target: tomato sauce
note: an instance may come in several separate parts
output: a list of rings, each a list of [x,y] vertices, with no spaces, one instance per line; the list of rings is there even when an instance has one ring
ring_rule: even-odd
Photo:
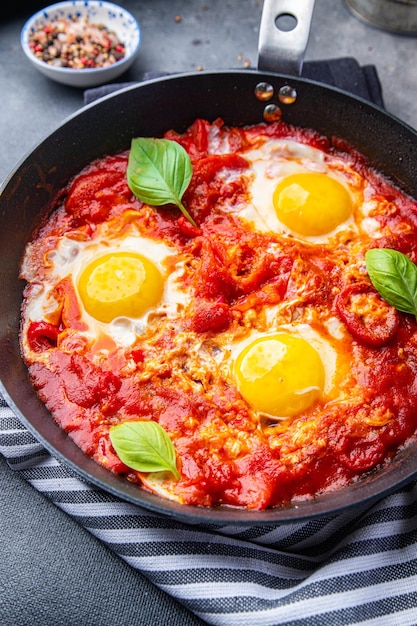
[[[118,347],[104,341],[93,349],[84,333],[86,326],[71,276],[60,281],[53,292],[57,307],[41,320],[27,321],[22,338],[22,351],[33,385],[59,425],[98,463],[134,482],[148,484],[145,475],[128,467],[119,459],[109,440],[109,428],[128,420],[157,420],[173,440],[181,478],[175,484],[167,479],[166,490],[184,504],[265,509],[332,491],[375,472],[417,433],[417,325],[412,316],[398,312],[381,300],[363,271],[347,273],[344,260],[349,241],[336,249],[324,244],[312,245],[246,227],[233,212],[216,211],[223,204],[238,205],[248,194],[248,179],[238,174],[248,166],[244,150],[266,138],[289,138],[328,153],[338,150],[314,131],[295,129],[282,122],[229,131],[230,154],[210,154],[210,134],[215,126],[221,132],[223,123],[198,120],[182,135],[170,130],[165,136],[182,144],[193,163],[193,177],[183,199],[198,224],[194,227],[172,206],[149,208],[131,194],[126,179],[128,152],[101,158],[84,169],[66,188],[63,202],[37,235],[36,244],[22,274],[37,274],[40,261],[63,234],[77,241],[93,240],[99,224],[112,220],[122,232],[133,224],[140,233],[182,250],[188,269],[180,280],[189,297],[188,316],[137,337],[134,346]],[[178,349],[178,334],[195,336],[214,360],[218,333],[241,332],[264,308],[298,300],[292,315],[337,318],[349,338],[350,379],[355,384],[350,401],[318,403],[301,416],[276,422],[254,414],[231,381],[193,360],[193,372],[186,353]],[[389,211],[374,214],[373,219],[384,229],[377,241],[368,236],[356,256],[371,247],[394,247],[417,261],[417,203],[402,194],[353,153],[345,152],[346,159],[355,162],[358,171],[373,187]],[[223,169],[236,173],[230,179],[217,175]],[[34,286],[28,285],[25,295],[29,298]]]

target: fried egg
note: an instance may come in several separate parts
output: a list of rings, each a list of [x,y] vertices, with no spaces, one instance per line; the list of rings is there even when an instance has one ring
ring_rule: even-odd
[[[26,317],[32,321],[45,319],[58,304],[51,295],[55,286],[64,278],[71,277],[80,307],[82,319],[88,329],[85,333],[92,342],[96,341],[103,335],[109,336],[118,346],[129,346],[145,331],[151,314],[167,317],[176,317],[181,307],[187,302],[186,293],[180,289],[177,279],[182,273],[182,265],[175,260],[176,250],[163,243],[132,233],[128,235],[106,236],[98,230],[94,240],[78,241],[64,236],[60,238],[55,249],[48,254],[48,275],[35,297],[28,301]]]
[[[363,200],[363,190],[364,182],[359,174],[351,169],[346,161],[307,145],[293,141],[272,139],[265,141],[260,147],[244,152],[245,158],[250,162],[249,179],[249,198],[246,206],[240,208],[240,216],[246,220],[258,231],[279,233],[315,243],[324,243],[337,234],[343,232],[345,236],[357,231],[355,219],[356,209]]]
[[[345,380],[349,368],[350,356],[343,346],[344,337],[337,339],[328,334],[325,328],[317,329],[306,323],[288,323],[266,332],[251,331],[245,339],[232,345],[228,362],[228,375],[235,385],[244,399],[254,411],[274,419],[283,419],[295,417],[309,410],[318,402],[325,402],[342,398],[345,391],[340,385],[340,380]]]

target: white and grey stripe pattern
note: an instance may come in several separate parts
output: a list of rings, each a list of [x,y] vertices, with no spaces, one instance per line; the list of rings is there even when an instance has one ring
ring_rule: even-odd
[[[4,401],[0,398],[0,451],[13,469],[19,472],[26,480],[127,562],[209,624],[225,626],[334,626],[356,624],[364,626],[413,625],[417,623],[417,483],[412,483],[373,506],[293,525],[253,527],[213,526],[188,526],[154,514],[118,499],[82,481],[67,467],[49,455],[13,414]]]

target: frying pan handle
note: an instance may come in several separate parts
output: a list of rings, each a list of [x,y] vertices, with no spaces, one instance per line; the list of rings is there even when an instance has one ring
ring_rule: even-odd
[[[307,46],[315,0],[264,0],[259,34],[258,49],[258,70],[278,72],[294,75],[301,74],[305,51]]]

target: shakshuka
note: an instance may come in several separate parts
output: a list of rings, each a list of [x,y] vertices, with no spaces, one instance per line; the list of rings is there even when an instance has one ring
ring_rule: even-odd
[[[181,199],[191,221],[172,203],[145,202],[133,193],[127,177],[130,150],[105,156],[90,164],[70,181],[27,247],[20,273],[25,282],[20,341],[32,384],[60,427],[96,462],[155,493],[186,505],[227,506],[260,509],[281,506],[339,489],[376,472],[417,435],[417,325],[415,316],[398,311],[381,297],[372,284],[366,268],[365,253],[372,248],[396,249],[417,261],[417,203],[372,168],[365,158],[339,140],[331,141],[311,130],[296,128],[281,121],[239,128],[198,119],[183,133],[169,131],[163,138],[185,149],[193,172]],[[126,436],[128,455],[120,453]]]

